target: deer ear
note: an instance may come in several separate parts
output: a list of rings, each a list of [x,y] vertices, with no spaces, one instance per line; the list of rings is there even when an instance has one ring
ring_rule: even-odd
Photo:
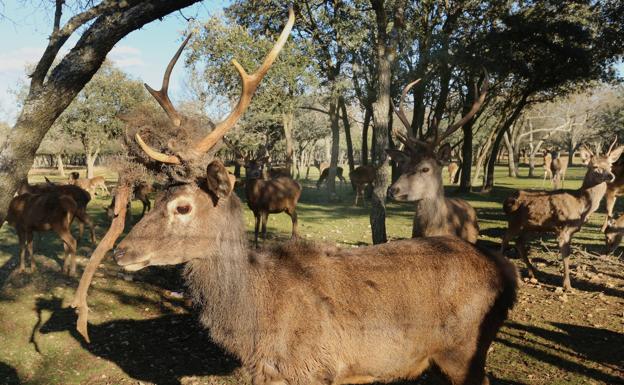
[[[437,159],[442,163],[446,163],[450,162],[452,155],[452,149],[450,145],[451,144],[445,143],[447,144],[442,145],[437,152]]]
[[[219,160],[215,160],[207,166],[207,185],[210,191],[212,191],[219,199],[229,196],[234,187],[235,177],[229,174],[223,163]]]
[[[610,163],[614,163],[618,161],[624,150],[624,146],[619,146],[611,151],[608,155],[609,161]]]
[[[394,161],[398,163],[409,161],[410,157],[408,154],[402,151],[394,149],[386,149],[386,152],[390,158]]]
[[[583,163],[583,164],[587,165],[593,155],[589,150],[585,148],[581,148],[580,151],[580,156]]]

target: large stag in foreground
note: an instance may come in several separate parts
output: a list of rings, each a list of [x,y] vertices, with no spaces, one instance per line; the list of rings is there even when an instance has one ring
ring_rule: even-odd
[[[30,261],[29,265],[30,271],[34,271],[33,238],[33,232],[55,231],[62,240],[65,251],[65,259],[62,271],[69,275],[76,275],[76,251],[77,243],[70,231],[71,222],[79,210],[78,205],[71,196],[52,190],[47,192],[36,194],[24,193],[13,198],[10,203],[7,215],[7,222],[16,229],[20,247],[20,259],[18,271],[23,273],[28,253]]]
[[[486,72],[480,94],[476,97],[470,111],[458,121],[449,125],[442,135],[438,135],[437,121],[431,128],[435,134],[430,141],[419,140],[407,135],[396,132],[397,137],[404,145],[404,151],[391,149],[387,151],[391,158],[400,165],[401,175],[389,190],[390,197],[400,201],[415,202],[415,210],[412,237],[425,237],[441,235],[453,235],[462,238],[471,243],[476,243],[478,235],[478,228],[476,212],[470,204],[461,198],[445,198],[442,176],[442,168],[451,158],[451,146],[447,143],[440,147],[440,143],[473,118],[484,102],[488,87],[488,77]],[[404,88],[399,103],[399,107],[395,112],[409,133],[412,128],[403,109],[403,102],[408,92],[420,80],[416,80]]]
[[[516,247],[527,266],[529,277],[535,277],[536,271],[528,258],[525,246],[527,232],[550,232],[555,233],[564,265],[563,286],[564,290],[571,290],[569,259],[571,240],[573,236],[597,209],[606,191],[608,182],[613,182],[614,176],[611,170],[611,166],[620,156],[624,150],[624,145],[613,149],[614,141],[606,155],[593,154],[588,148],[582,148],[580,154],[583,161],[588,167],[581,188],[574,191],[557,190],[548,192],[544,191],[518,191],[504,201],[503,208],[508,218],[508,228],[502,239],[501,249],[504,251],[511,239],[516,238]]]
[[[232,192],[233,178],[218,159],[207,165],[204,178],[170,185],[151,211],[136,225],[119,245],[114,255],[119,264],[131,272],[152,265],[170,265],[186,262],[185,275],[195,299],[201,308],[201,321],[210,331],[213,340],[238,357],[251,376],[254,385],[327,383],[332,384],[364,383],[414,378],[431,365],[436,365],[456,384],[487,384],[485,362],[488,349],[514,301],[516,286],[515,269],[504,258],[483,252],[459,239],[444,237],[402,241],[354,249],[342,249],[297,241],[256,252],[248,247],[240,200]],[[242,96],[232,114],[214,129],[195,149],[196,156],[209,151],[235,123],[247,107],[255,88],[286,40],[295,17],[291,10],[289,21],[278,42],[258,71],[249,77],[237,64],[243,83]],[[164,154],[141,143],[154,159],[182,166],[197,164],[179,155]]]
[[[18,191],[19,195],[26,193],[33,194],[35,195],[54,192],[62,195],[66,195],[72,198],[77,205],[77,209],[74,216],[78,221],[79,227],[79,239],[82,239],[85,224],[88,226],[90,234],[90,239],[92,244],[96,244],[96,240],[93,223],[87,212],[87,206],[91,199],[91,195],[83,189],[74,185],[65,185],[53,183],[46,177],[46,183],[42,184],[30,185],[27,180],[23,182]]]

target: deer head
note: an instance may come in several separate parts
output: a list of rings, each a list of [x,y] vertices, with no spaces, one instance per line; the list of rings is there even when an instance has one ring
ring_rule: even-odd
[[[587,171],[584,178],[583,186],[588,187],[595,186],[601,183],[607,182],[608,183],[613,181],[615,177],[611,170],[612,164],[616,162],[622,154],[624,150],[624,146],[620,146],[614,149],[616,143],[615,139],[605,155],[595,154],[587,147],[583,146],[580,150],[580,154],[583,164],[587,165]]]
[[[388,190],[390,197],[400,201],[414,201],[435,197],[443,187],[442,180],[442,169],[452,158],[452,149],[449,143],[439,144],[473,118],[484,102],[488,87],[488,75],[485,71],[485,76],[481,90],[468,113],[456,122],[449,125],[442,135],[439,135],[438,123],[435,119],[430,130],[434,134],[425,140],[420,140],[409,136],[410,124],[403,108],[403,102],[410,89],[420,81],[420,78],[404,87],[399,102],[399,108],[394,108],[397,115],[407,130],[407,136],[395,130],[394,134],[404,146],[403,150],[390,149],[386,150],[391,159],[398,163],[401,174],[399,178]]]
[[[150,265],[178,264],[196,258],[207,258],[211,256],[216,247],[224,243],[229,244],[235,243],[232,234],[244,231],[240,210],[240,202],[232,193],[235,180],[234,176],[229,174],[222,162],[217,159],[208,164],[204,175],[185,183],[173,183],[157,198],[153,210],[146,214],[119,245],[114,255],[117,262],[128,270],[137,270]],[[211,150],[236,123],[248,107],[258,85],[273,63],[286,41],[294,23],[294,12],[290,8],[288,21],[276,43],[256,72],[249,75],[235,59],[232,63],[242,79],[242,90],[240,98],[230,115],[206,136],[195,144],[191,153],[199,157]],[[183,122],[183,117],[177,112],[167,96],[168,81],[172,69],[182,50],[188,41],[188,37],[171,61],[165,73],[161,90],[148,89],[168,115],[175,128]],[[176,165],[191,161],[174,154],[166,154],[153,149],[137,134],[136,139],[141,148],[153,159],[163,163]],[[233,233],[232,227],[238,227]]]

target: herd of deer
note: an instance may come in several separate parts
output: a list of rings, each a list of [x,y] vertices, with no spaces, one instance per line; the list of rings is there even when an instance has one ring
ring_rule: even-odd
[[[200,319],[217,342],[239,358],[252,377],[253,384],[355,384],[415,378],[433,364],[454,384],[489,384],[484,368],[488,349],[514,303],[517,289],[517,278],[514,266],[502,255],[476,245],[478,230],[476,211],[465,200],[444,197],[441,168],[450,160],[450,145],[441,143],[475,115],[485,99],[488,86],[487,73],[480,92],[468,114],[449,126],[441,136],[423,140],[395,132],[404,149],[387,151],[389,156],[400,165],[401,175],[388,191],[394,200],[416,202],[412,239],[378,245],[346,249],[298,240],[260,249],[249,247],[239,197],[233,193],[235,180],[219,159],[211,159],[210,151],[236,123],[248,107],[256,89],[283,47],[295,21],[292,9],[288,21],[277,42],[256,72],[249,74],[236,61],[232,61],[242,80],[241,98],[229,116],[185,154],[165,154],[147,145],[137,133],[137,142],[153,161],[196,168],[198,158],[206,159],[204,177],[168,184],[153,207],[131,230],[114,251],[115,262],[132,272],[150,266],[186,263],[185,275],[194,298],[201,309]],[[564,263],[564,287],[570,288],[568,255],[570,239],[596,209],[607,190],[621,193],[611,167],[624,151],[624,146],[612,148],[603,156],[582,148],[581,155],[589,166],[582,187],[576,191],[518,191],[503,204],[510,223],[502,247],[514,236],[531,275],[534,271],[522,246],[528,231],[552,231],[557,235]],[[14,198],[9,218],[31,250],[32,230],[55,229],[75,253],[75,241],[66,235],[73,216],[90,225],[85,209],[89,194],[79,199],[61,191],[73,186],[45,186],[51,194],[25,193]],[[247,159],[246,197],[256,219],[254,240],[257,244],[260,223],[265,237],[268,213],[285,212],[292,217],[292,236],[298,235],[296,207],[302,187],[289,177],[264,178],[264,159]],[[164,77],[162,90],[151,92],[169,116],[175,129],[183,123],[166,93],[170,72],[188,38],[170,63]],[[349,174],[357,189],[356,202],[366,184],[374,183],[375,169],[365,165]],[[57,207],[57,219],[29,214],[43,212],[42,207]],[[396,115],[409,127],[402,105],[411,83],[404,90]],[[54,227],[62,223],[62,232]],[[609,221],[610,229],[618,225]]]

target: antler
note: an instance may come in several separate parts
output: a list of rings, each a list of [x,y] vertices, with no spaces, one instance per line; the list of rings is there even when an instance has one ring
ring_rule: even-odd
[[[179,127],[181,123],[181,116],[173,105],[168,96],[168,88],[171,72],[183,50],[192,36],[191,32],[181,45],[169,63],[164,74],[161,89],[157,91],[150,87],[148,84],[144,83],[144,85],[148,91],[157,101],[171,120],[175,127]]]
[[[486,97],[489,85],[489,76],[487,70],[483,67],[484,75],[485,75],[481,90],[478,98],[476,98],[469,112],[458,121],[448,126],[444,133],[439,137],[438,134],[437,121],[434,125],[435,138],[432,145],[436,146],[445,139],[455,132],[459,128],[465,124],[471,119],[472,119],[481,107]],[[476,90],[476,84],[475,87]]]
[[[255,91],[263,78],[277,57],[287,40],[294,23],[294,13],[292,8],[290,8],[288,21],[274,46],[268,54],[260,67],[253,73],[250,76],[239,63],[234,59],[232,63],[238,72],[242,82],[242,91],[238,103],[228,117],[220,123],[205,137],[194,146],[194,150],[198,153],[204,153],[211,149],[236,123],[248,107]],[[156,160],[166,163],[178,164],[182,161],[177,156],[162,154],[146,145],[137,133],[136,139],[141,148],[151,157]],[[179,55],[180,50],[185,46],[183,45],[176,55]],[[176,61],[172,61],[174,65]]]
[[[618,140],[617,135],[614,139],[607,152],[606,155],[609,155],[612,150],[616,144],[617,142],[617,138]]]
[[[404,87],[399,100],[399,107],[397,108],[392,101],[392,106],[395,113],[403,124],[406,129],[407,135],[405,135],[397,130],[393,130],[394,135],[396,136],[399,141],[412,151],[416,151],[415,144],[422,142],[410,136],[410,131],[411,129],[409,121],[403,108],[404,99],[409,91],[417,84],[422,80],[420,79],[416,79]]]

